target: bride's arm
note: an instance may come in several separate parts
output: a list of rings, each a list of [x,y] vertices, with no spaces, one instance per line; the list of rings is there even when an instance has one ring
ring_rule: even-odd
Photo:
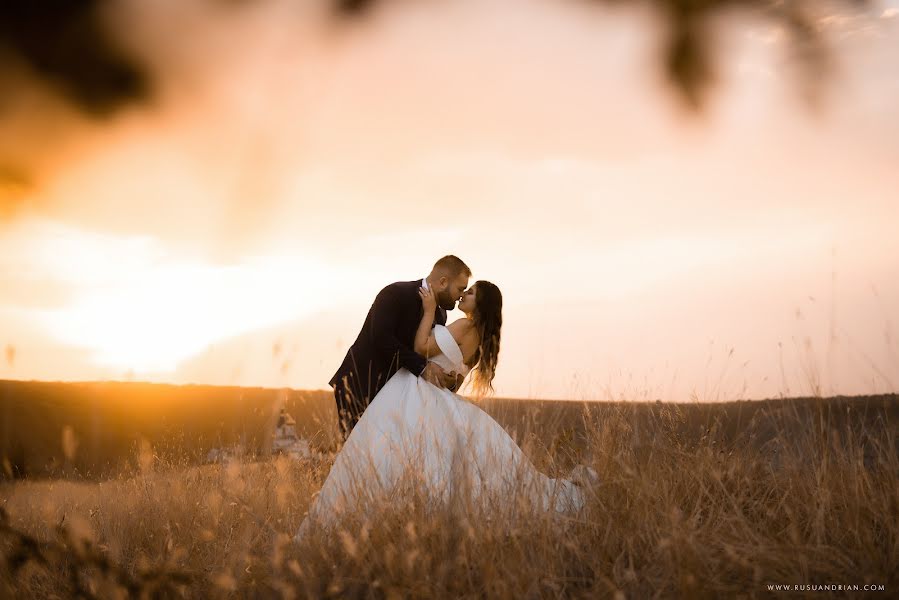
[[[428,358],[435,356],[441,352],[432,331],[434,316],[433,312],[429,313],[425,311],[416,333],[414,348],[415,352]]]
[[[428,358],[441,353],[432,331],[436,306],[436,299],[431,290],[426,290],[420,289],[419,292],[422,298],[423,314],[417,330],[414,342],[414,351]]]

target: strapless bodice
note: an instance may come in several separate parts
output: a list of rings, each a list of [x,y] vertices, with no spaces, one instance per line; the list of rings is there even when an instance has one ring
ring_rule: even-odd
[[[428,359],[448,372],[453,371],[460,374],[467,375],[471,369],[464,364],[461,350],[446,326],[440,325],[435,325],[433,330],[436,342],[441,351],[441,353]]]

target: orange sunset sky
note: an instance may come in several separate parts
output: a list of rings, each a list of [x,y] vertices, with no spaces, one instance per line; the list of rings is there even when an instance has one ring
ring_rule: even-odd
[[[546,0],[473,0],[387,3],[366,20],[336,27],[316,4],[273,0],[213,11],[208,3],[124,0],[113,4],[108,16],[125,44],[149,64],[157,83],[153,100],[128,106],[104,121],[89,119],[24,74],[1,115],[0,163],[13,161],[34,175],[24,184],[5,183],[0,240],[0,378],[54,380],[132,379],[165,382],[326,388],[379,289],[389,282],[423,277],[437,257],[454,252],[505,293],[503,340],[495,386],[499,395],[533,398],[715,400],[821,393],[825,395],[893,392],[899,383],[899,1],[875,2],[856,13],[827,12],[816,25],[831,37],[837,61],[816,110],[804,103],[783,31],[752,14],[723,18],[717,29],[718,83],[702,114],[689,116],[660,73],[658,29],[648,10]]]

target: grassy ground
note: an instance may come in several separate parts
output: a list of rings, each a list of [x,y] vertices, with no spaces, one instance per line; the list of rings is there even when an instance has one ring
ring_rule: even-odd
[[[0,531],[0,597],[124,596],[293,598],[346,597],[454,597],[526,598],[559,597],[821,597],[821,591],[773,592],[769,584],[858,586],[859,591],[828,593],[828,597],[862,597],[865,584],[885,587],[868,595],[883,598],[899,591],[899,432],[894,397],[854,419],[852,404],[773,404],[741,429],[747,436],[719,431],[713,423],[694,436],[681,407],[658,405],[652,419],[636,427],[631,407],[605,403],[582,417],[584,438],[575,445],[527,443],[527,449],[545,472],[563,471],[576,459],[592,464],[603,478],[583,512],[566,519],[532,510],[523,518],[517,497],[486,509],[461,497],[453,506],[433,506],[413,494],[346,519],[337,534],[315,535],[299,546],[290,541],[331,463],[328,457],[301,462],[279,459],[197,467],[145,446],[135,472],[99,483],[57,480],[4,483],[0,491],[5,516]],[[534,432],[521,439],[540,440]]]

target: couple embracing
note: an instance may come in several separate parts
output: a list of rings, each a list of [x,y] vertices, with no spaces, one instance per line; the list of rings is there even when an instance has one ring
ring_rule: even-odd
[[[344,444],[296,537],[300,538],[313,527],[332,525],[344,509],[364,507],[390,495],[411,472],[427,496],[444,502],[462,483],[472,495],[526,493],[541,507],[561,512],[577,510],[585,504],[584,486],[598,479],[594,470],[579,464],[567,478],[551,479],[536,469],[508,433],[488,413],[455,393],[470,374],[472,387],[478,395],[491,391],[499,354],[502,319],[502,295],[496,285],[481,280],[468,287],[471,271],[460,258],[450,255],[439,259],[424,279],[390,284],[380,291],[370,309],[359,334],[330,383],[334,390]],[[457,307],[465,316],[447,325],[447,312]]]

